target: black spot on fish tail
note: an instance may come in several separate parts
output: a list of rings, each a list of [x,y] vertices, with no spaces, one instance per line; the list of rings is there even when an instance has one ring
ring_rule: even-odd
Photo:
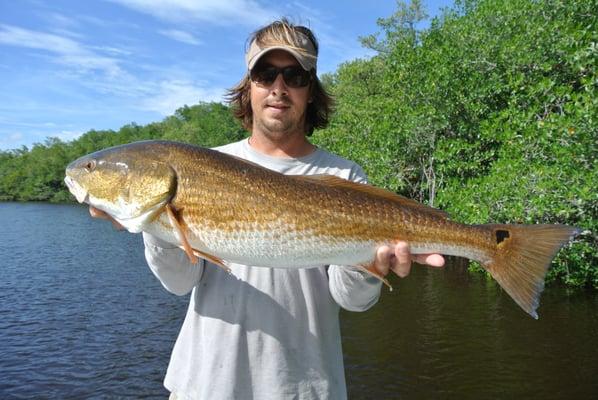
[[[483,225],[492,230],[494,239],[498,242],[491,260],[484,265],[491,275],[519,306],[534,318],[538,318],[537,309],[539,305],[539,298],[544,286],[544,279],[553,259],[559,250],[580,232],[579,228],[562,225],[539,224],[535,225],[497,224]]]
[[[496,233],[496,240],[497,244],[499,244],[510,237],[510,235],[509,231],[505,230],[499,230],[496,230],[495,235]]]

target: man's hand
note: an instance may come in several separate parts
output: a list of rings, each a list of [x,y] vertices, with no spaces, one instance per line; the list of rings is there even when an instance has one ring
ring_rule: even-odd
[[[111,221],[115,229],[120,230],[125,230],[124,226],[123,226],[110,216],[106,213],[92,206],[89,207],[89,212],[92,217],[95,218],[105,219]]]
[[[412,255],[410,252],[408,242],[398,242],[393,246],[381,246],[377,249],[376,258],[374,263],[374,267],[382,276],[386,276],[391,270],[397,275],[402,278],[408,276],[411,270],[412,261],[423,264],[435,267],[440,267],[444,266],[445,261],[443,256],[439,254],[422,254]]]

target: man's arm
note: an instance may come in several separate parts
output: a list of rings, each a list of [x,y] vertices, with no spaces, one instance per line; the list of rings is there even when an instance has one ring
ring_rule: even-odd
[[[197,264],[192,264],[189,260],[185,252],[176,246],[162,240],[156,237],[144,232],[143,237],[145,248],[145,257],[149,267],[154,274],[159,280],[166,290],[177,295],[184,295],[190,292],[198,283],[203,273],[204,265],[204,261],[200,260]],[[91,206],[89,210],[92,217],[110,220],[115,228],[121,230],[125,228],[104,212]]]
[[[190,292],[199,282],[203,274],[205,263],[204,259],[199,259],[198,264],[192,264],[187,255],[182,249],[149,234],[144,232],[143,237],[145,248],[145,258],[151,270],[161,283],[165,289],[174,294],[182,296]]]
[[[351,266],[330,265],[328,269],[329,289],[331,295],[338,305],[347,310],[352,311],[364,311],[376,304],[380,296],[382,282],[378,279],[366,273],[359,268]]]

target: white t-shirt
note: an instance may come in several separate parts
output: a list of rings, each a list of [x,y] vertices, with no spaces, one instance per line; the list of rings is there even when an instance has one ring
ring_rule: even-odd
[[[164,385],[180,399],[343,399],[347,398],[339,325],[339,306],[352,311],[363,311],[375,304],[380,296],[381,282],[352,267],[335,266],[294,269],[251,267],[235,264],[231,265],[232,274],[228,274],[220,268],[206,262],[190,264],[184,252],[170,244],[144,233],[145,255],[150,268],[167,290],[179,295],[192,291],[189,308],[172,353]],[[295,175],[328,174],[359,182],[365,182],[365,174],[357,164],[319,149],[302,158],[280,158],[267,156],[254,150],[246,139],[216,149],[282,173]]]

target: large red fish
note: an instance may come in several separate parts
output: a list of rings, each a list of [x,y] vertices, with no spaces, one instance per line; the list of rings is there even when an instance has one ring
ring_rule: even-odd
[[[80,158],[67,166],[65,182],[76,198],[106,212],[132,232],[145,231],[183,248],[193,261],[198,255],[225,267],[227,262],[266,267],[303,268],[329,264],[362,266],[367,269],[372,263],[378,246],[402,240],[409,242],[412,253],[439,253],[464,257],[478,261],[522,308],[535,318],[546,272],[556,253],[580,230],[566,225],[518,225],[508,224],[466,225],[450,220],[445,213],[379,188],[330,176],[287,176],[213,150],[174,142],[146,141],[109,148]]]

